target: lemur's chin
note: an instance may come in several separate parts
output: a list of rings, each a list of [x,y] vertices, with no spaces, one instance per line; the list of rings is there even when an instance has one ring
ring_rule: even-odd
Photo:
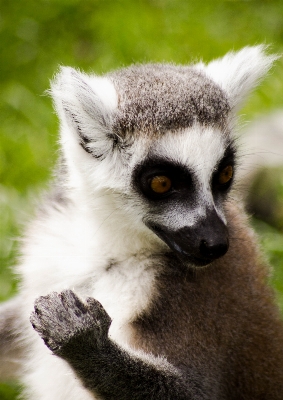
[[[215,260],[209,259],[205,259],[194,257],[190,255],[184,255],[180,253],[176,253],[179,259],[183,262],[193,267],[204,267],[212,263]]]
[[[179,246],[174,242],[172,241],[170,245],[169,245],[168,241],[164,241],[174,252],[181,261],[186,264],[196,267],[203,267],[208,265],[214,260],[212,259],[203,258],[199,257],[196,257],[189,253],[185,251]]]
[[[165,240],[165,235],[163,235],[163,238],[161,234],[157,235],[171,248],[181,261],[182,261],[191,265],[199,267],[200,266],[205,266],[209,264],[214,260],[212,259],[211,259],[199,257],[194,256],[190,253],[186,251],[178,245],[175,241],[171,239],[171,240],[167,238]]]

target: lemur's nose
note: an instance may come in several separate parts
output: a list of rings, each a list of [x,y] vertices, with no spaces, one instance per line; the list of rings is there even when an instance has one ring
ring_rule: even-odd
[[[205,240],[201,240],[199,251],[202,256],[209,259],[214,259],[218,258],[222,256],[227,252],[229,245],[229,243],[228,238],[222,238],[222,240],[218,241]]]
[[[225,254],[228,250],[229,246],[229,238],[227,226],[218,215],[215,209],[208,210],[206,217],[200,220],[192,226],[186,226],[176,230],[171,230],[167,227],[149,223],[148,227],[174,251],[180,256],[193,264],[200,266],[206,265]]]
[[[176,249],[180,253],[190,258],[192,258],[194,263],[207,263],[225,255],[229,247],[229,236],[227,227],[223,220],[218,215],[215,209],[207,211],[205,218],[199,220],[195,225],[184,227],[170,235],[173,240],[170,247]],[[172,245],[173,242],[174,248]]]

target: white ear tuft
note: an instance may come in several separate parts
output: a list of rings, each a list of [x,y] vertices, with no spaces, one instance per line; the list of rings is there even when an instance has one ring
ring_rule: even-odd
[[[106,151],[109,146],[109,139],[106,135],[110,133],[113,110],[117,107],[117,95],[114,87],[110,80],[104,77],[90,76],[81,73],[70,67],[62,67],[52,83],[50,91],[54,101],[56,110],[63,125],[67,124],[69,128],[75,131],[77,136],[78,141],[85,150],[90,153],[99,158]]]
[[[201,64],[196,65],[218,84],[226,93],[230,102],[231,107],[235,109],[239,107],[246,96],[259,82],[262,77],[268,72],[275,60],[280,57],[277,55],[270,55],[266,54],[267,46],[262,45],[251,47],[246,47],[238,52],[230,52],[222,58],[214,60],[207,65]]]

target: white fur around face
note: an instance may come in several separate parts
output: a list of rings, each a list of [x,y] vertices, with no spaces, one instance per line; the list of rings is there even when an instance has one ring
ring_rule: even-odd
[[[229,141],[227,136],[218,128],[212,127],[206,127],[196,124],[191,128],[173,133],[169,132],[156,140],[149,146],[147,150],[151,155],[155,155],[169,162],[174,162],[182,165],[192,171],[197,180],[198,191],[197,202],[192,209],[185,206],[181,209],[169,211],[166,215],[166,220],[162,217],[156,216],[155,221],[176,230],[196,224],[201,219],[205,217],[207,210],[215,209],[220,218],[225,222],[225,216],[221,207],[215,205],[211,189],[211,178],[219,163],[223,157]],[[144,159],[147,156],[143,155]]]
[[[202,187],[204,191],[204,198],[208,197],[206,192],[210,191],[209,184],[211,176],[218,163],[223,157],[227,144],[227,139],[223,133],[219,128],[210,127],[206,127],[196,124],[192,128],[188,128],[175,134],[169,132],[157,141],[154,145],[154,151],[157,155],[162,156],[169,161],[177,162],[187,167],[197,175],[199,183]]]

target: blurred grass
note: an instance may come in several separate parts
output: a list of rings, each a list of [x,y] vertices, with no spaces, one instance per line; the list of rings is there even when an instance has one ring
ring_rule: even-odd
[[[16,263],[17,253],[16,237],[22,233],[22,221],[28,218],[33,197],[48,180],[56,158],[56,143],[58,123],[49,98],[43,94],[49,87],[49,81],[57,70],[59,65],[70,65],[91,72],[100,73],[135,62],[156,61],[170,61],[185,63],[202,58],[206,61],[224,54],[230,50],[260,43],[272,44],[272,51],[283,53],[283,0],[232,1],[144,0],[140,1],[124,0],[36,0],[6,1],[0,0],[0,113],[1,117],[0,134],[0,301],[15,294],[16,282],[9,267]],[[280,59],[271,74],[249,100],[243,112],[249,121],[259,113],[266,113],[275,108],[281,108],[283,104],[283,63]],[[257,220],[254,225],[262,237],[263,245],[275,270],[273,283],[278,291],[278,299],[283,310],[283,274],[282,233]],[[16,389],[11,386],[0,386],[0,399],[14,399]]]
[[[255,229],[259,233],[261,243],[266,255],[269,262],[273,267],[273,273],[271,278],[271,282],[275,288],[279,305],[282,313],[283,313],[283,237],[282,233],[277,230],[264,222],[255,218],[253,220],[253,225]]]
[[[20,393],[20,389],[18,385],[16,384],[4,384],[4,383],[0,385],[0,399],[3,400],[11,400],[17,398],[17,397]]]

